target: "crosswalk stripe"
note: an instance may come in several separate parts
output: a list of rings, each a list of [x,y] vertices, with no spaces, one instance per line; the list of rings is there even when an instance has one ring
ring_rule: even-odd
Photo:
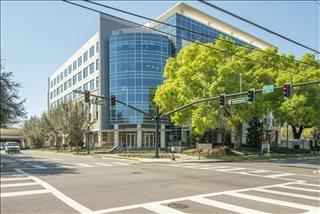
[[[113,166],[113,165],[105,163],[98,162],[94,164],[97,164],[95,165],[106,166]]]
[[[270,172],[267,170],[253,170],[255,171],[250,171],[250,173],[261,173]]]
[[[229,169],[220,169],[216,171],[220,171],[223,172],[226,171],[236,171],[245,169],[247,168],[231,168]]]
[[[208,167],[213,165],[186,165],[188,166],[184,166],[182,167],[189,168],[196,168],[203,169],[203,167]]]
[[[230,167],[224,166],[213,166],[215,167],[210,167],[200,168],[203,169],[209,170],[214,169],[223,169],[223,168],[227,169]]]
[[[280,174],[275,174],[266,176],[264,177],[271,178],[276,178],[286,176],[295,175],[291,173],[282,173]]]
[[[18,178],[1,178],[0,180],[3,181],[11,181],[26,180],[30,180],[30,178],[28,177],[20,177]]]
[[[27,186],[37,185],[39,184],[32,182],[28,182],[30,183],[21,183],[7,184],[2,184],[1,187],[3,188],[8,187],[12,187]]]
[[[129,166],[131,164],[120,162],[112,162],[112,164],[125,166]]]
[[[45,193],[49,193],[51,192],[45,189],[41,190],[36,190],[26,191],[14,192],[2,193],[0,194],[1,198],[8,197],[21,196],[28,195],[41,194]]]
[[[273,199],[263,197],[255,196],[250,195],[241,193],[229,192],[231,193],[226,193],[226,195],[252,200],[259,201],[261,202],[275,204],[281,206],[293,207],[294,208],[308,210],[315,209],[316,207],[300,204],[289,202]]]
[[[39,165],[32,165],[32,167],[39,169],[47,169],[47,167]]]
[[[82,163],[74,163],[77,165],[83,167],[93,167],[93,166],[88,164]]]
[[[283,185],[278,187],[283,188],[297,190],[305,191],[314,192],[319,192],[319,190],[308,189],[296,187]]]
[[[299,194],[286,192],[271,190],[265,189],[256,189],[258,190],[254,190],[256,191],[268,193],[280,195],[295,197],[300,198],[312,200],[320,201],[320,198],[319,197],[315,197],[306,195]]]
[[[246,214],[267,214],[264,212],[252,209],[241,207],[239,206],[226,203],[213,200],[199,197],[195,197],[190,199],[192,201],[206,205],[223,209],[239,213]]]
[[[185,213],[175,209],[173,209],[169,207],[159,204],[149,204],[142,207],[146,209],[147,209],[153,212],[158,213],[175,214],[185,214]]]
[[[319,214],[320,212],[320,208],[315,208],[317,209],[313,209],[306,212],[303,214]]]

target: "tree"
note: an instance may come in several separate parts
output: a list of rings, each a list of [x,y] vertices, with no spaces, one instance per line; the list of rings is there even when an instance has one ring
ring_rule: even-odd
[[[199,99],[219,95],[223,93],[233,93],[239,91],[239,74],[242,74],[243,83],[242,87],[244,91],[252,88],[261,88],[265,85],[270,84],[282,84],[290,79],[284,77],[294,76],[295,80],[293,83],[315,79],[320,79],[319,74],[319,69],[304,65],[299,65],[294,61],[294,57],[290,55],[278,55],[277,48],[271,48],[262,52],[257,50],[253,50],[220,40],[216,40],[215,43],[205,45],[210,48],[197,44],[193,44],[183,48],[175,58],[171,58],[167,61],[164,72],[164,83],[157,88],[155,99],[156,104],[160,107],[160,112],[166,112]],[[226,128],[236,131],[236,142],[238,146],[241,142],[242,122],[248,122],[253,115],[260,117],[265,115],[270,111],[276,111],[276,119],[285,118],[279,121],[286,121],[291,122],[289,119],[284,117],[285,102],[281,91],[276,91],[271,94],[260,94],[252,104],[244,104],[227,106],[228,116],[226,122]],[[220,108],[217,101],[208,101],[196,105],[191,108],[173,114],[171,118],[177,125],[184,125],[190,121],[194,132],[198,134],[202,134],[206,131],[219,126],[220,116],[225,114],[225,110]],[[309,95],[316,96],[314,99],[318,104],[313,104],[312,111],[307,109],[310,101],[302,103],[306,110],[314,116],[317,111],[315,107],[319,105],[319,100],[320,93],[316,94],[317,91],[316,86],[310,86],[311,90]],[[308,56],[303,61],[319,67],[319,64],[312,57]],[[305,79],[299,79],[297,75],[291,74],[298,71],[302,73],[299,74],[308,74]],[[316,117],[313,117],[312,122],[316,125]],[[284,71],[285,68],[293,72]],[[291,115],[291,119],[296,115]]]
[[[31,142],[31,145],[36,148],[42,148],[46,139],[46,131],[43,126],[44,122],[42,118],[39,118],[35,116],[33,116],[23,124],[22,133],[25,139],[26,139]]]
[[[15,83],[12,79],[13,75],[12,72],[4,72],[2,67],[0,64],[0,127],[3,128],[7,127],[20,121],[20,119],[24,118],[26,114],[23,104],[24,104],[25,100],[20,100],[19,92],[19,88],[21,87],[19,83]]]

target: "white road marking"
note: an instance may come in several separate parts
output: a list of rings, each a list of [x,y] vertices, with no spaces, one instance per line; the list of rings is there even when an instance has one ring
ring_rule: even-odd
[[[79,168],[77,166],[65,165],[61,165],[54,167],[55,168]]]
[[[30,180],[30,178],[26,177],[21,177],[19,178],[1,178],[0,180],[3,181],[13,181],[26,180]]]
[[[113,166],[113,165],[105,163],[98,162],[94,164],[101,166],[105,166],[110,167],[108,166]]]
[[[287,176],[296,175],[292,173],[282,173],[280,174],[274,174],[266,176],[264,177],[271,178],[275,178]]]
[[[23,191],[15,192],[1,193],[0,196],[1,194],[1,198],[8,197],[21,196],[30,195],[41,194],[46,193],[50,193],[50,191],[49,191],[45,189],[46,190],[39,190]]]
[[[195,197],[190,199],[191,201],[214,207],[215,207],[231,211],[244,214],[267,214],[264,212],[252,209],[242,207],[235,205],[230,204],[222,202],[216,201],[209,199],[199,197]]]
[[[81,213],[92,213],[92,211],[86,207],[77,202],[64,194],[58,190],[54,187],[42,180],[23,171],[19,169],[16,169],[16,171],[21,173],[27,176],[46,189],[46,191],[50,192],[51,193],[56,197],[69,206]]]
[[[236,171],[245,169],[247,168],[232,168],[228,169],[222,169],[216,170],[221,172],[230,171]]]
[[[253,170],[255,171],[250,171],[250,173],[261,173],[270,172],[267,170]]]
[[[300,198],[311,200],[313,200],[320,201],[320,198],[319,197],[315,197],[306,195],[299,194],[287,192],[278,191],[274,190],[262,189],[256,189],[258,190],[254,190],[256,191],[268,193],[280,195],[295,197]]]
[[[77,165],[83,167],[95,167],[93,166],[88,164],[82,163],[74,163]]]
[[[122,162],[112,162],[112,164],[125,166],[129,166],[130,164]]]
[[[227,169],[230,167],[222,166],[215,166],[213,167],[209,167],[199,168],[202,169],[208,170],[221,169]]]
[[[100,214],[104,213],[108,213],[122,211],[138,208],[140,208],[150,204],[156,204],[154,203],[160,204],[164,204],[173,202],[189,200],[194,198],[197,197],[208,197],[220,195],[233,192],[241,192],[254,190],[258,188],[270,188],[279,186],[279,184],[273,184],[275,185],[270,185],[258,187],[247,188],[243,189],[231,190],[219,192],[204,194],[189,196],[171,199],[164,200],[160,201],[151,202],[138,204],[125,206],[112,208],[99,210],[97,210],[94,212]],[[295,181],[293,182],[289,182],[281,184],[282,185],[288,185],[298,183]]]
[[[289,202],[273,199],[262,197],[249,195],[247,194],[232,192],[225,194],[231,196],[232,196],[245,199],[253,200],[265,203],[269,203],[274,204],[281,206],[293,207],[294,208],[307,210],[311,210],[317,208],[315,207],[306,205],[295,203]]]
[[[38,185],[38,184],[33,182],[30,182],[26,183],[21,183],[7,184],[1,184],[2,189],[3,188],[8,187],[12,187],[27,186]]]
[[[142,207],[146,209],[147,209],[153,212],[162,214],[166,213],[164,214],[185,214],[185,213],[175,209],[173,209],[164,205],[156,204],[149,204]]]
[[[320,208],[315,208],[317,209],[313,209],[306,212],[303,214],[319,214],[320,212]]]
[[[290,186],[282,185],[278,187],[283,188],[295,190],[307,191],[312,192],[318,192],[319,194],[319,190],[308,189],[296,187]],[[299,182],[298,184],[300,184]]]
[[[47,169],[47,167],[39,165],[32,165],[32,167],[39,169]]]

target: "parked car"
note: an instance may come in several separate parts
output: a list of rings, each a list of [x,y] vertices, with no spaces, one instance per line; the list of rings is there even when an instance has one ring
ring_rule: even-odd
[[[0,142],[0,150],[5,150],[5,142]]]
[[[15,153],[19,154],[20,152],[20,147],[19,143],[15,142],[7,142],[5,145],[5,152],[9,154],[10,153]]]

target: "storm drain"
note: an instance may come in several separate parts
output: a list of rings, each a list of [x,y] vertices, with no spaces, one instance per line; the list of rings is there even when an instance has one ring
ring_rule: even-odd
[[[168,207],[176,209],[185,209],[189,207],[188,205],[181,203],[171,203],[167,204]]]

